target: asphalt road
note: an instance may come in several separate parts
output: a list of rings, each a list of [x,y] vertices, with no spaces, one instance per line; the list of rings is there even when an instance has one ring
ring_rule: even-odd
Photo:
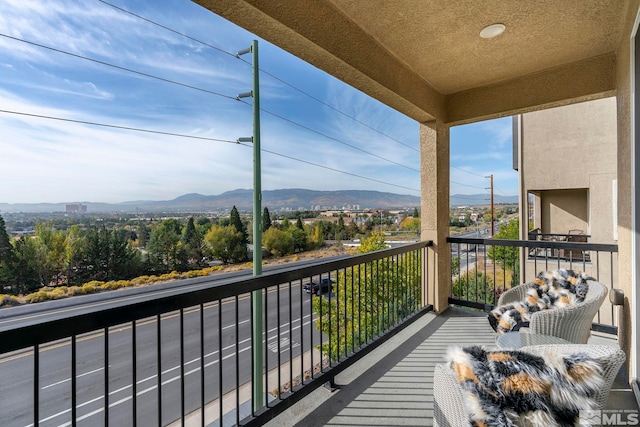
[[[131,324],[111,328],[109,334],[108,382],[105,389],[104,332],[99,332],[77,337],[76,344],[77,425],[102,425],[105,419],[105,392],[109,397],[109,426],[133,425],[134,416],[140,426],[165,424],[200,407],[202,370],[204,364],[205,402],[211,401],[223,394],[251,380],[251,346],[250,298],[245,296],[234,299],[223,301],[221,313],[217,303],[206,305],[203,312],[204,345],[201,351],[200,307],[185,309],[181,318],[179,312],[164,314],[161,319],[161,364],[158,368],[158,325],[156,317],[137,321],[135,328],[135,378],[132,363],[134,329]],[[268,358],[268,370],[278,366],[278,352],[281,364],[320,343],[320,335],[311,321],[311,297],[300,290],[300,284],[291,286],[292,301],[289,305],[289,285],[281,285],[279,298],[274,288],[266,295],[266,335],[263,340]],[[67,340],[40,347],[39,355],[39,423],[44,426],[71,425],[71,341]],[[34,359],[33,352],[17,352],[0,358],[0,426],[33,426],[33,373]],[[67,310],[86,309],[82,304],[61,308]],[[158,393],[158,376],[160,372],[162,387],[161,403]],[[48,311],[41,310],[25,316],[46,316]],[[158,404],[162,409],[162,423],[158,422]],[[183,333],[183,358],[181,362],[181,329]],[[184,388],[184,411],[180,400]],[[268,390],[276,388],[277,384],[268,384]],[[134,382],[136,386],[134,406],[133,389]],[[0,324],[12,320],[7,316]],[[139,294],[127,297],[145,297]],[[181,374],[181,368],[184,372],[184,383]]]

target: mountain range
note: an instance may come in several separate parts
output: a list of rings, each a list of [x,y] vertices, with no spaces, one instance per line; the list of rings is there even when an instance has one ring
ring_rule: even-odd
[[[205,195],[194,193],[182,195],[172,200],[163,201],[141,200],[111,204],[88,202],[42,203],[18,204],[0,203],[0,212],[28,212],[33,213],[56,212],[65,212],[67,204],[81,204],[87,206],[87,213],[130,212],[194,212],[228,210],[235,205],[240,210],[252,210],[253,191],[249,189],[237,189],[217,195]],[[361,209],[374,208],[390,209],[397,208],[412,208],[420,206],[420,197],[384,192],[360,190],[321,191],[302,189],[280,189],[262,191],[262,205],[270,210],[291,209],[312,209],[318,207],[322,209],[342,208],[348,206],[352,209],[357,206]],[[489,203],[487,194],[477,195],[451,195],[451,206],[487,205]],[[517,196],[496,196],[494,203],[517,203]]]

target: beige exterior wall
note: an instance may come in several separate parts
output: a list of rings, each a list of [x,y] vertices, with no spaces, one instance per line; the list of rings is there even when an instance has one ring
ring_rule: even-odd
[[[614,236],[614,183],[617,178],[617,118],[615,97],[596,100],[524,114],[520,117],[521,129],[519,148],[522,157],[520,175],[523,192],[522,197],[529,193],[534,193],[535,228],[541,228],[543,233],[567,233],[572,229],[580,229],[591,236],[590,243],[614,243]]]

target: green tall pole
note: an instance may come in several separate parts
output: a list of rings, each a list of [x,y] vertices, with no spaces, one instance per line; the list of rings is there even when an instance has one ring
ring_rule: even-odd
[[[259,77],[258,43],[255,39],[250,47],[235,54],[238,58],[242,55],[252,52],[252,62],[253,84],[252,92],[239,94],[238,99],[251,96],[253,100],[253,111],[254,125],[252,138],[239,138],[237,142],[253,142],[253,247],[253,276],[260,276],[262,272],[262,231],[261,208],[261,187],[260,112]],[[263,322],[263,303],[262,290],[252,291],[252,353],[253,357],[252,376],[252,394],[253,410],[257,411],[265,406],[263,387],[263,376],[264,350],[262,338]]]
[[[260,106],[259,81],[258,40],[253,40],[251,48],[252,56],[253,90],[252,88],[254,125],[253,132],[253,252],[253,275],[259,277],[262,273],[262,241],[261,198],[261,161],[260,138]],[[264,406],[263,379],[263,343],[262,338],[263,320],[263,305],[262,290],[253,291],[252,303],[253,307],[252,331],[253,367],[254,376],[253,381],[253,406],[255,412]]]

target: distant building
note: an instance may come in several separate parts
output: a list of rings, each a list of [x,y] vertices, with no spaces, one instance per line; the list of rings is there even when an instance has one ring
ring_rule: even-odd
[[[82,213],[86,213],[87,211],[87,207],[86,205],[78,204],[67,204],[66,207],[66,213],[71,213],[75,214]]]

